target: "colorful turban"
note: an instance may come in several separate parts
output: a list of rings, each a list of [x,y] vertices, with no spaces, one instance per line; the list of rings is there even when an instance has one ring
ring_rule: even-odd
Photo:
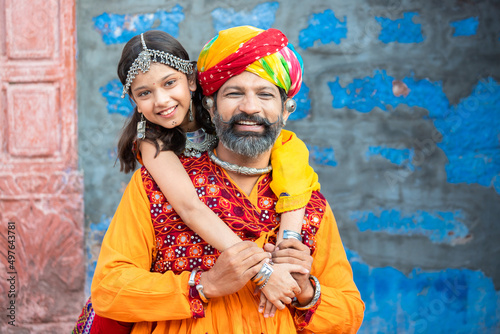
[[[264,30],[249,26],[239,26],[222,31],[206,44],[199,55],[197,64],[198,70],[198,79],[205,95],[212,95],[231,77],[240,74],[246,70],[259,76],[284,89],[289,97],[293,97],[301,89],[303,65],[300,55],[294,49],[284,34],[276,29]]]

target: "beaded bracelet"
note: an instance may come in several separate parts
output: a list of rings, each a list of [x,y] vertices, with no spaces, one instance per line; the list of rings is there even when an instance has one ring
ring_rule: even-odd
[[[295,301],[290,304],[298,310],[307,310],[313,307],[318,301],[320,297],[321,293],[321,288],[320,284],[318,280],[315,276],[311,275],[310,275],[309,279],[310,279],[314,286],[315,290],[313,298],[307,305],[303,306],[302,306],[297,302],[299,301]]]

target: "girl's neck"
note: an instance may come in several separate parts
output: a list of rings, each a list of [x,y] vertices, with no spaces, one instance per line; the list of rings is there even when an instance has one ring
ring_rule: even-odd
[[[185,133],[188,132],[193,132],[201,128],[201,127],[196,121],[196,119],[191,122],[189,122],[180,126],[180,127]]]

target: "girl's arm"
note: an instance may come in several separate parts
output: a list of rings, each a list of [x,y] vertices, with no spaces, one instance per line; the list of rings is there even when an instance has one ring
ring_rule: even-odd
[[[302,227],[302,223],[304,218],[305,212],[305,206],[301,208],[293,211],[286,211],[281,214],[281,221],[280,228],[277,235],[276,245],[279,245],[283,239],[283,230],[290,230],[301,234]]]
[[[283,230],[290,230],[301,234],[303,218],[305,214],[305,207],[309,201],[312,192],[320,189],[317,175],[309,164],[309,153],[305,144],[291,131],[282,130],[272,149],[271,156],[271,162],[273,169],[273,180],[271,183],[271,188],[278,198],[278,202],[276,206],[276,212],[282,212],[280,228],[278,233],[276,245],[279,245],[283,238]]]
[[[156,149],[153,144],[143,141],[139,147],[142,157],[142,161],[172,206],[189,228],[196,232],[207,242],[222,252],[227,248],[237,243],[242,241],[221,219],[200,200],[191,181],[179,159],[172,151],[161,151],[155,159]],[[291,272],[290,267],[280,268],[280,272],[272,276],[268,283],[262,290],[266,296],[270,298],[274,302],[269,302],[269,308],[274,307],[283,307],[280,301],[287,297],[286,293],[291,290],[289,282],[284,282],[282,276]],[[261,308],[260,312],[265,311]],[[293,284],[297,284],[292,280]]]
[[[190,228],[198,234],[208,243],[222,252],[227,248],[237,243],[242,241],[221,219],[200,200],[191,181],[179,159],[172,151],[161,151],[155,159],[156,149],[153,144],[146,141],[141,141],[140,146],[142,161],[154,179],[169,202],[185,223]]]

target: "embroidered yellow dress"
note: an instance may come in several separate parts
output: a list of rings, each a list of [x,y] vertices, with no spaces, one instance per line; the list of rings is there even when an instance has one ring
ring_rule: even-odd
[[[195,268],[209,270],[217,259],[219,253],[185,225],[162,194],[146,169],[142,168],[133,175],[104,239],[92,286],[92,298],[95,311],[101,316],[122,321],[136,323],[131,333],[293,333],[304,327],[303,333],[331,333],[354,332],[359,328],[363,317],[364,305],[352,278],[352,272],[344,251],[332,211],[320,193],[313,191],[307,207],[303,227],[304,243],[310,247],[314,258],[311,274],[316,276],[321,283],[322,295],[320,301],[310,311],[298,311],[291,307],[278,312],[274,318],[264,318],[258,311],[258,303],[252,293],[254,287],[251,282],[235,294],[210,300],[207,305],[202,303],[195,289],[189,287],[188,280],[191,271]],[[201,199],[219,215],[233,231],[246,240],[257,240],[261,234],[275,228],[279,220],[275,205],[277,198],[271,189],[271,175],[265,175],[261,177],[250,195],[246,196],[232,181],[222,169],[212,163],[205,152],[200,158],[180,158],[195,186]]]

